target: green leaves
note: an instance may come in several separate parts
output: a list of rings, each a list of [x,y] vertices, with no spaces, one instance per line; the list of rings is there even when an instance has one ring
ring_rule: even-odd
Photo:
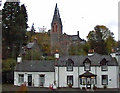
[[[26,29],[28,28],[27,24],[28,18],[26,8],[24,5],[24,4],[20,6],[20,3],[18,2],[5,2],[4,6],[2,10],[2,23],[3,21],[2,28],[2,34],[3,42],[2,40],[3,46],[4,44],[3,49],[3,58],[8,58],[9,56],[9,58],[13,57],[15,58],[20,52],[20,48],[24,42],[25,44],[26,42],[26,37],[25,39],[26,33]],[[5,52],[6,50],[7,52],[10,51],[9,52],[8,56],[7,54],[4,54]],[[10,47],[10,48],[8,51],[8,49],[4,47],[4,46],[8,47]]]
[[[2,62],[2,70],[3,72],[7,71],[14,70],[14,66],[16,65],[16,60],[11,58],[10,59],[4,60]]]
[[[110,31],[106,26],[100,25],[96,25],[98,26],[94,27],[94,30],[89,32],[88,37],[87,35],[88,42],[90,46],[90,49],[94,49],[95,51],[96,52],[100,54],[109,54],[112,50],[112,49],[115,45],[115,41],[113,35],[115,35],[111,32]]]

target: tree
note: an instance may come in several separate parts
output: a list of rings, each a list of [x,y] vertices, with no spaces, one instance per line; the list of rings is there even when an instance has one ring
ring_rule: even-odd
[[[113,35],[115,35],[111,32],[110,31],[106,26],[100,25],[96,25],[98,26],[95,26],[93,31],[90,31],[87,37],[89,45],[90,45],[90,49],[94,49],[95,51],[96,52],[102,54],[106,54],[110,53],[110,51],[112,48],[114,44],[113,45],[114,41],[113,43],[114,39]],[[112,44],[112,45],[109,43],[110,41]]]
[[[3,60],[2,65],[2,70],[3,72],[7,71],[11,71],[12,70],[13,71],[16,64],[16,60],[15,60],[11,58],[9,59]]]
[[[35,30],[34,23],[33,23],[30,31],[30,40],[35,33],[36,30]],[[31,41],[31,40],[30,41]]]
[[[3,38],[2,36],[3,50],[2,49],[3,53],[3,58],[10,57],[16,57],[20,52],[20,47],[21,47],[23,43],[25,43],[26,40],[25,40],[27,24],[27,14],[26,9],[24,5],[20,6],[20,2],[5,2],[4,6],[2,10],[2,15],[3,13],[2,20],[3,24],[2,25],[2,32],[3,30],[2,34]]]

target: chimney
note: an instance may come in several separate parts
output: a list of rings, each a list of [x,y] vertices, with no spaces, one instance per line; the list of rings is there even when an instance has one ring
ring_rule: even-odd
[[[77,31],[77,34],[79,38],[79,31]]]
[[[22,61],[22,57],[19,55],[17,58],[17,63],[21,63]]]
[[[54,55],[57,61],[59,58],[59,53],[57,49]]]
[[[88,51],[88,56],[90,56],[94,55],[95,50],[93,49],[92,49]]]

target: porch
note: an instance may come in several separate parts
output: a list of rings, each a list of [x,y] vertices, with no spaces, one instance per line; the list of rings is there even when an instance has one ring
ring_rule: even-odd
[[[79,74],[80,82],[80,88],[91,89],[96,85],[96,76],[98,76],[94,74],[89,72],[90,71],[86,71],[86,72],[80,75]]]

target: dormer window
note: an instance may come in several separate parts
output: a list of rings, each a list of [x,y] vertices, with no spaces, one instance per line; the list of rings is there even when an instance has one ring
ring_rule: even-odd
[[[107,63],[106,59],[105,58],[100,62],[101,68],[102,71],[107,71],[108,70]]]
[[[68,59],[66,63],[67,67],[67,71],[73,71],[73,67],[74,63],[71,59]]]
[[[86,60],[85,58],[84,65],[84,70],[86,71],[90,71],[90,69],[91,61],[87,58]]]

